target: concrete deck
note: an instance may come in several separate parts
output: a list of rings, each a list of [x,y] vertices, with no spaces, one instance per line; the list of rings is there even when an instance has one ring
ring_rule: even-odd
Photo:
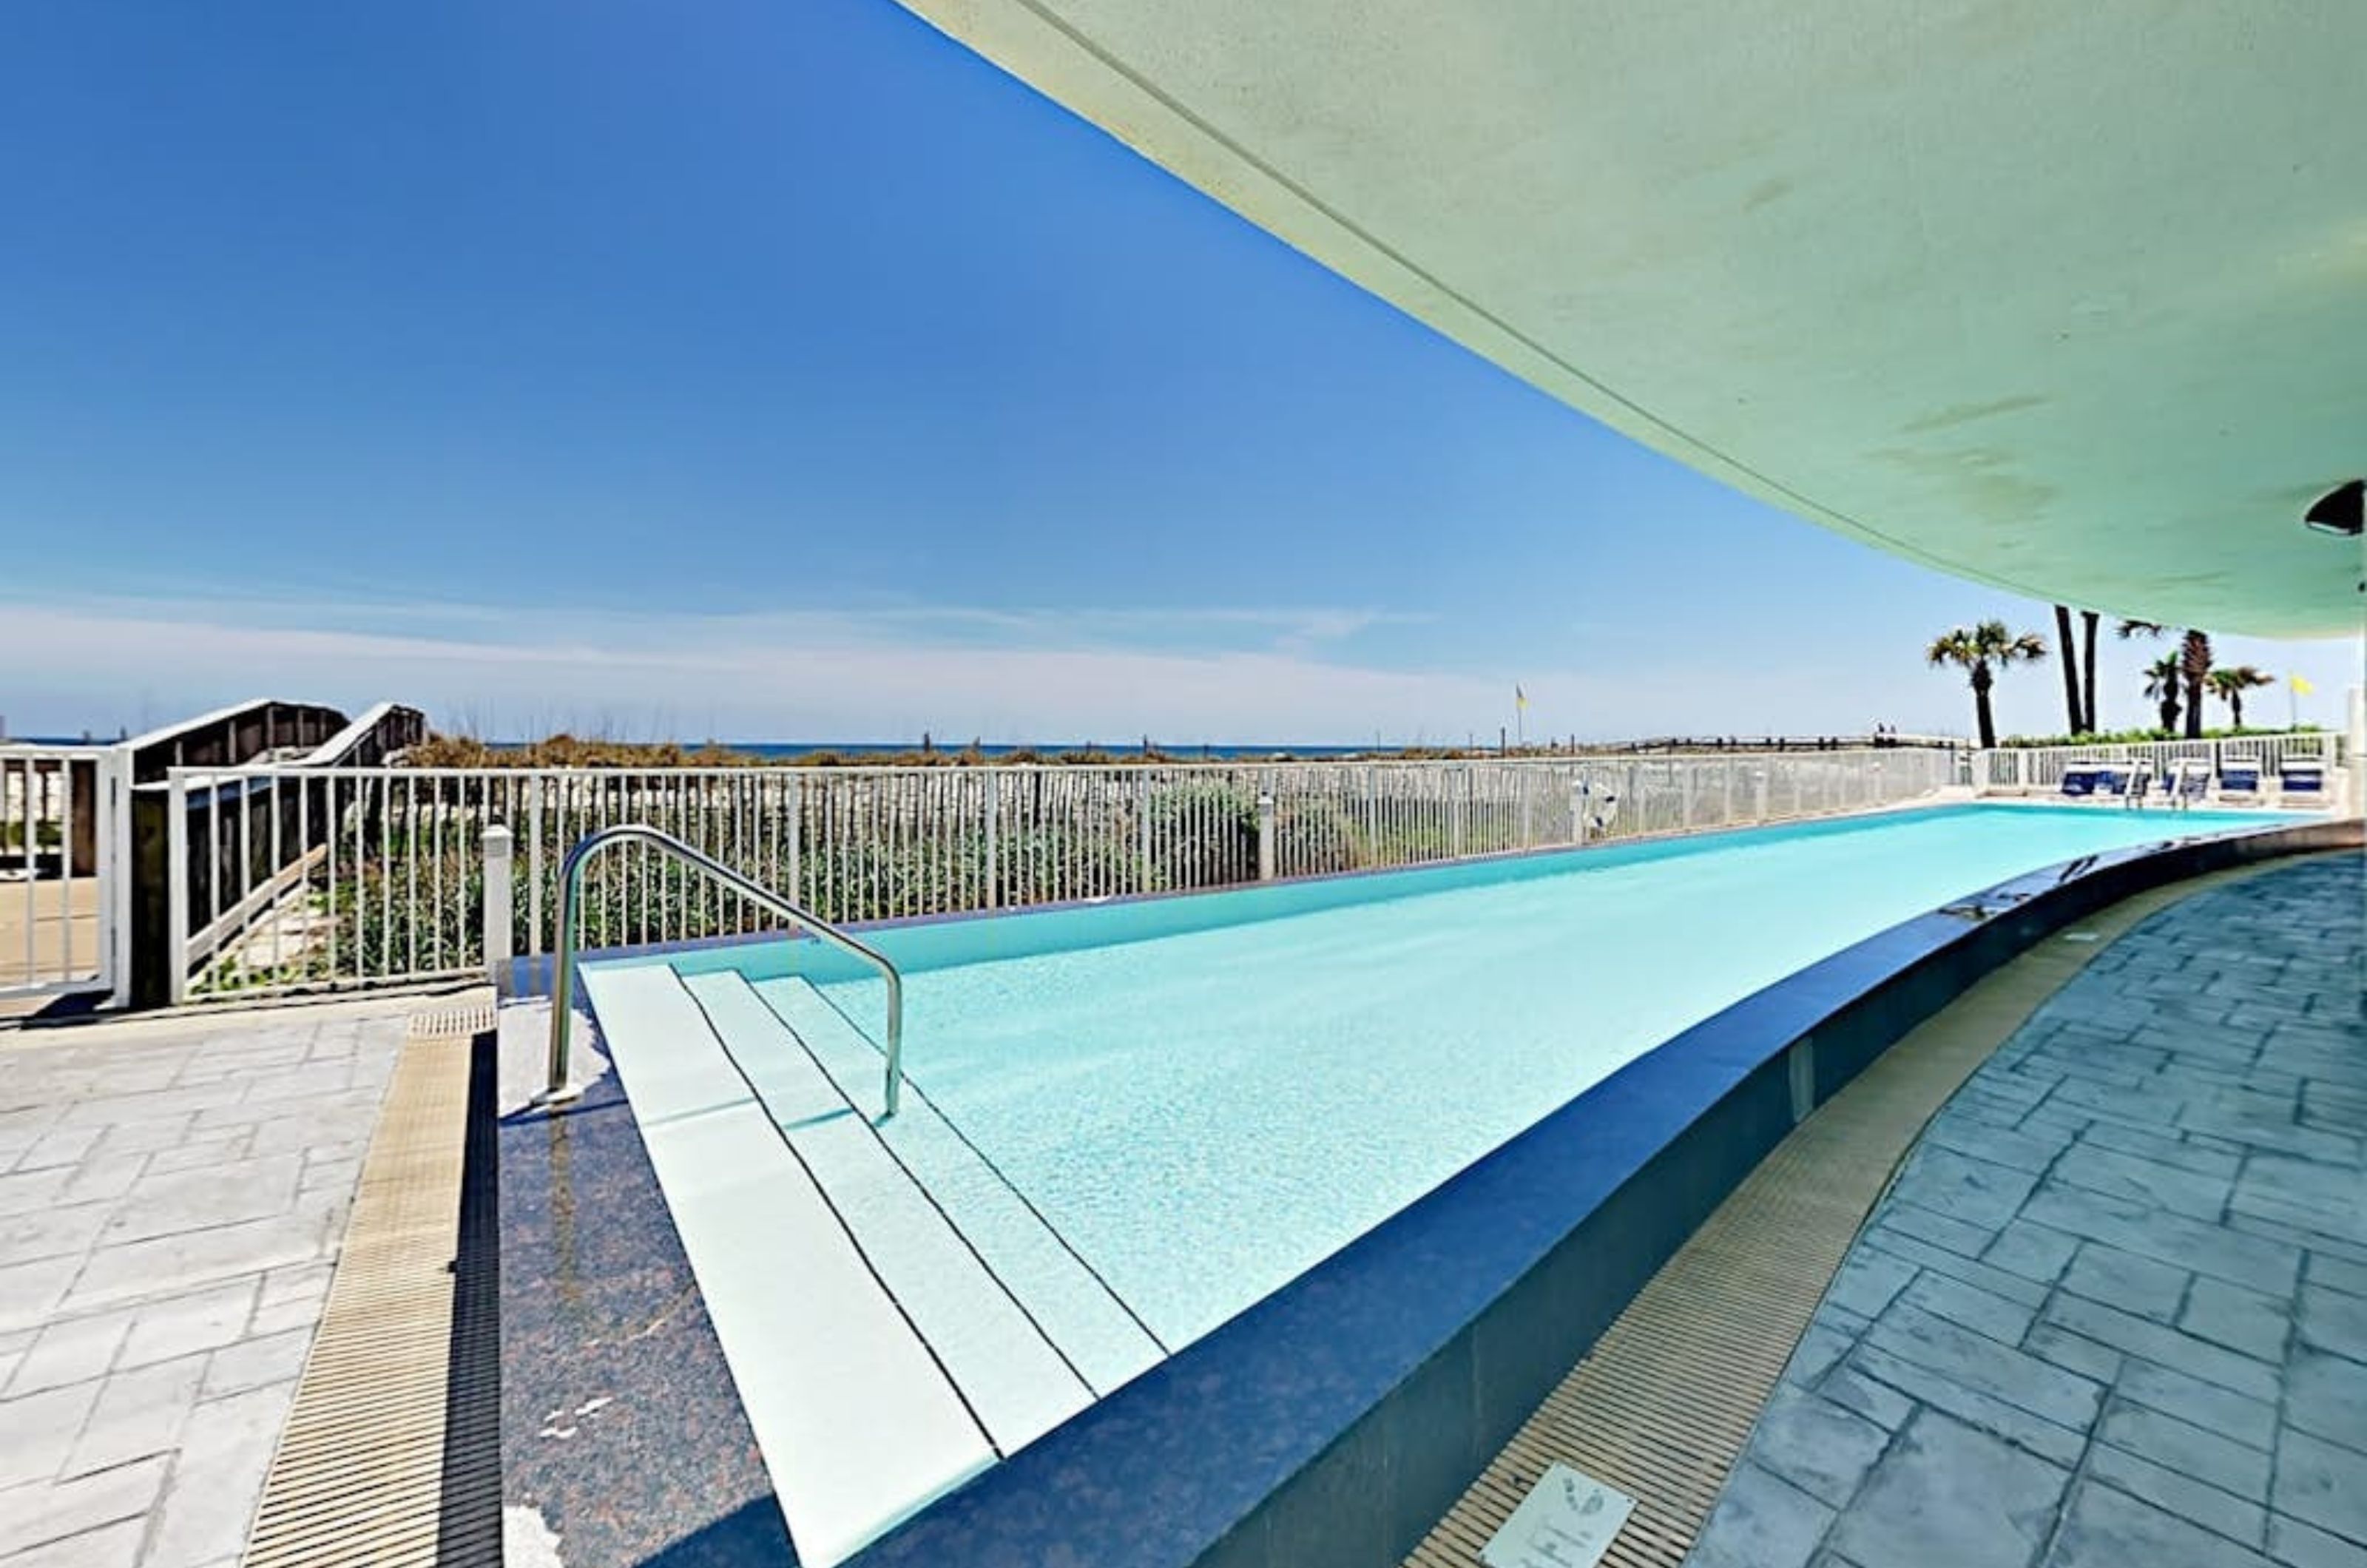
[[[0,1568],[191,1568],[235,1560],[241,1550],[327,1292],[363,1156],[414,1001],[398,1000],[0,1033]]]
[[[2323,858],[2195,896],[2126,934],[2028,1021],[1936,1118],[1835,1279],[1689,1562],[1700,1568],[2089,1568],[2360,1567],[2367,1562],[2367,1031],[2362,1021],[2367,861]]]

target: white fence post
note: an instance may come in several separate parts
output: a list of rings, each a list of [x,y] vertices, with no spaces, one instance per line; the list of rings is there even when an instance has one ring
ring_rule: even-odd
[[[999,906],[998,854],[999,776],[991,764],[983,778],[985,821],[984,849],[985,876],[984,905],[991,909]]]
[[[788,897],[801,904],[807,900],[802,879],[803,800],[801,778],[793,773],[787,781],[785,804],[786,822],[783,829],[787,838],[786,860],[787,868]]]
[[[1276,875],[1275,799],[1270,789],[1262,789],[1257,800],[1257,841],[1258,876],[1261,881],[1273,881]]]
[[[108,1007],[128,1007],[131,998],[132,939],[132,750],[127,743],[108,749],[96,779],[102,806],[99,866],[104,900],[102,907],[102,941],[107,944],[111,985],[107,1003]]]
[[[1153,874],[1153,858],[1151,823],[1151,807],[1152,792],[1149,770],[1145,769],[1136,774],[1136,807],[1138,853],[1138,891],[1146,894],[1152,890]]]
[[[529,780],[527,792],[528,884],[528,953],[536,954],[542,953],[544,861],[545,857],[543,812],[544,781],[538,777]]]
[[[1459,785],[1450,785],[1448,792],[1450,822],[1449,840],[1449,857],[1458,857],[1463,853],[1465,803],[1470,790],[1470,771],[1467,764],[1459,770]]]
[[[167,937],[166,949],[168,999],[173,1006],[186,1002],[188,986],[187,955],[190,909],[187,781],[184,770],[174,767],[167,772],[166,829]]]
[[[515,846],[513,831],[505,825],[497,823],[487,828],[482,836],[483,875],[482,889],[483,953],[489,976],[495,978],[513,955],[513,897],[512,877]]]

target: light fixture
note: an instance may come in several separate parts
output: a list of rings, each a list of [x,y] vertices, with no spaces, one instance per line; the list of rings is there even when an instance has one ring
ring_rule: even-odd
[[[2310,506],[2304,515],[2305,525],[2314,530],[2339,536],[2358,537],[2362,533],[2362,502],[2367,502],[2367,479],[2354,479],[2338,486]]]

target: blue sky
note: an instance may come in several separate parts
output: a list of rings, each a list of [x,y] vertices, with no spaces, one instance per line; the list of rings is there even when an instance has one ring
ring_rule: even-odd
[[[1989,614],[2046,629],[2047,610],[1885,558],[1726,491],[1600,428],[1321,270],[884,1],[419,5],[10,6],[0,26],[0,711],[17,733],[111,729],[254,694],[420,701],[445,722],[503,735],[561,725],[637,735],[1370,740],[1491,735],[1525,685],[1533,729],[1567,734],[1966,727],[1963,686],[1917,657],[1932,632]],[[2228,643],[2228,655],[2316,676],[2315,716],[2330,722],[2358,646]],[[2008,729],[2060,724],[2056,677],[2042,669],[2000,688]],[[2106,721],[2138,720],[2135,646],[2107,650]]]

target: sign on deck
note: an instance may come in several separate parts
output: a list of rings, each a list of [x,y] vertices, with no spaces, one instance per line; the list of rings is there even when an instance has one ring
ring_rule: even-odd
[[[1552,1464],[1482,1551],[1481,1561],[1489,1568],[1595,1568],[1634,1508],[1634,1499],[1564,1464]]]

